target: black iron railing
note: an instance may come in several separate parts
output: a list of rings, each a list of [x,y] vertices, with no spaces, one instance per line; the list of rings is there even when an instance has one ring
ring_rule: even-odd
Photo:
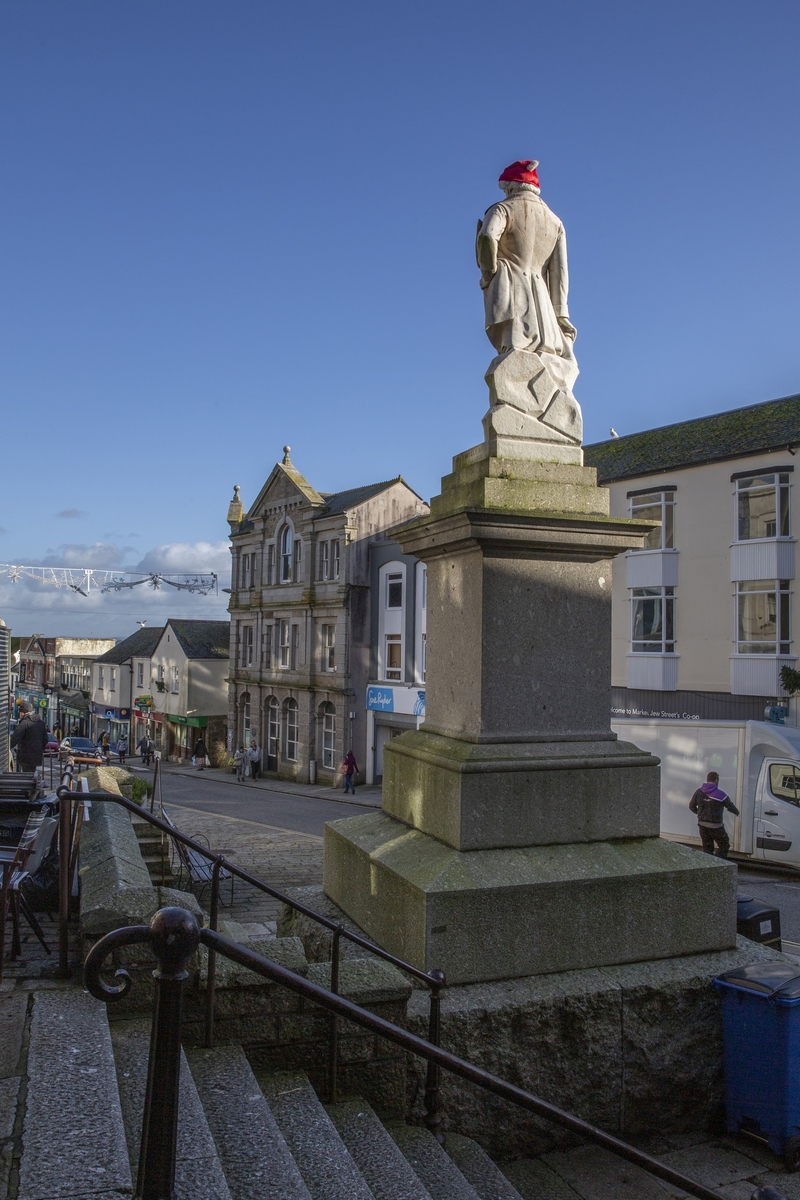
[[[331,992],[338,995],[342,937],[392,965],[426,987],[429,993],[429,1041],[438,1045],[440,1037],[440,1014],[441,992],[446,982],[444,973],[438,970],[424,971],[402,960],[336,921],[325,916],[227,860],[213,850],[178,830],[174,825],[123,796],[105,792],[72,792],[74,768],[68,763],[58,793],[60,808],[60,836],[67,851],[60,860],[59,955],[59,974],[68,975],[68,934],[69,902],[75,865],[72,847],[75,837],[75,824],[70,813],[72,799],[117,803],[147,821],[177,842],[203,856],[212,866],[209,924],[210,931],[218,931],[221,875],[224,871],[288,906],[330,931],[332,936],[331,957]],[[205,1046],[213,1048],[216,986],[216,949],[209,944],[208,951],[205,1026]],[[438,1103],[440,1078],[438,1064],[429,1061],[425,1092],[429,1099],[426,1124],[440,1141]],[[335,1103],[338,1093],[338,1014],[331,1012],[328,1069],[328,1096]]]
[[[183,988],[189,961],[199,944],[265,977],[329,1011],[335,1018],[348,1020],[436,1066],[600,1146],[700,1200],[722,1200],[720,1193],[690,1178],[614,1136],[361,1007],[209,929],[201,928],[192,914],[180,908],[166,908],[156,913],[148,926],[125,927],[108,934],[91,949],[85,963],[85,985],[93,996],[109,1003],[119,999],[129,990],[132,981],[124,968],[116,971],[117,984],[110,984],[102,978],[103,963],[109,954],[131,944],[148,943],[157,960],[148,1078],[142,1132],[136,1200],[166,1200],[173,1195],[177,1125]],[[786,1200],[775,1191],[770,1200]]]

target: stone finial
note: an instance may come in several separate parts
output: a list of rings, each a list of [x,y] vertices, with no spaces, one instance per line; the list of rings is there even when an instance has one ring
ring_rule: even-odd
[[[244,519],[244,508],[240,498],[240,489],[239,485],[234,485],[234,494],[229,506],[227,518],[228,523],[233,527],[238,525]]]
[[[291,448],[288,444],[283,447],[284,455],[282,462],[283,465],[292,465],[291,463],[290,454]]]

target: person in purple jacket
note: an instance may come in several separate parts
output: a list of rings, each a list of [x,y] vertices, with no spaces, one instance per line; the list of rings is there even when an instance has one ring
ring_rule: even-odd
[[[713,855],[717,845],[716,856],[726,859],[730,848],[730,840],[724,826],[723,815],[725,808],[736,816],[740,812],[728,795],[718,787],[719,777],[718,772],[708,772],[707,782],[695,791],[689,803],[690,810],[697,815],[699,832],[703,851]]]

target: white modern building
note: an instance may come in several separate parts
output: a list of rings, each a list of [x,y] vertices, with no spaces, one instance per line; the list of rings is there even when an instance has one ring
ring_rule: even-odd
[[[370,546],[370,601],[371,631],[369,682],[366,691],[366,764],[359,763],[368,784],[381,781],[383,773],[383,752],[386,742],[407,730],[418,728],[425,716],[426,605],[427,566],[410,555],[404,554],[396,542],[385,536]]]
[[[800,444],[800,397],[794,396],[586,446],[585,463],[598,469],[598,481],[611,490],[611,515],[657,521],[644,549],[617,559],[613,568],[613,709],[616,714],[683,716],[710,719],[763,719],[765,707],[784,695],[779,676],[783,666],[796,666],[800,625],[800,597],[795,583],[797,534],[800,530],[800,491],[795,482],[796,449]]]

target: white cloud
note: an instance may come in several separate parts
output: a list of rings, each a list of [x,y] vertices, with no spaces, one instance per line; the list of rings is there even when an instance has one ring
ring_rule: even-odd
[[[121,567],[125,558],[136,552],[135,548],[127,546],[121,547],[114,543],[96,541],[91,544],[82,543],[62,544],[54,549],[48,549],[46,556],[37,563],[29,565],[36,565],[56,567],[60,566],[78,568],[85,567],[103,569],[112,569]]]
[[[219,542],[177,543],[163,544],[149,551],[132,570],[147,572],[151,571],[170,572],[191,572],[214,571],[220,576],[225,587],[230,571],[230,550],[228,541]]]
[[[75,508],[70,508],[59,511],[56,515],[58,518],[67,519],[77,519],[86,517],[89,514]]]

